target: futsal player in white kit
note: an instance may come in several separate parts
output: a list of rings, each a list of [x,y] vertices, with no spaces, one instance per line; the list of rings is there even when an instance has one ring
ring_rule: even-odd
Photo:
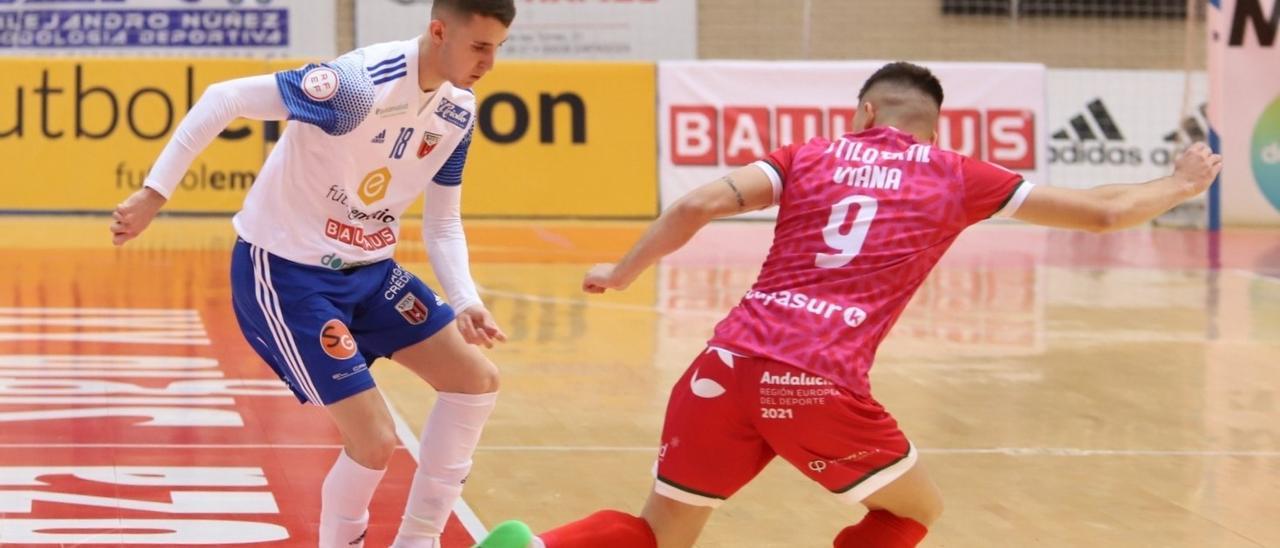
[[[495,55],[515,15],[514,0],[434,0],[428,31],[416,39],[367,46],[328,62],[282,72],[227,81],[209,87],[177,129],[141,188],[117,207],[111,229],[117,246],[139,235],[166,202],[195,158],[233,119],[292,120],[266,162],[233,222],[238,237],[231,264],[234,312],[249,344],[303,402],[324,406],[343,437],[344,449],[323,482],[318,544],[323,547],[362,547],[370,500],[398,443],[393,421],[368,369],[376,357],[390,357],[431,384],[440,394],[421,435],[420,458],[394,548],[435,548],[468,473],[483,426],[494,406],[499,382],[498,370],[474,345],[490,346],[506,338],[480,300],[469,270],[467,248],[460,218],[461,177],[476,120],[476,100],[470,88],[493,67]],[[404,210],[425,194],[423,239],[449,304],[392,259]]]

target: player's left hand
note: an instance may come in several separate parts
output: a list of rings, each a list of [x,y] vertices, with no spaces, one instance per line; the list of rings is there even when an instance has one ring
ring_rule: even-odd
[[[476,304],[468,307],[457,314],[456,321],[459,330],[467,343],[482,346],[486,348],[493,348],[495,342],[506,342],[507,338],[504,332],[499,328],[490,312],[482,304]]]
[[[583,292],[594,294],[601,294],[608,290],[624,290],[629,286],[629,282],[624,282],[617,279],[616,272],[616,264],[597,264],[590,269],[585,276],[582,285]]]
[[[113,221],[110,227],[114,245],[120,246],[142,233],[147,227],[167,200],[159,193],[150,187],[143,187],[132,194],[115,208],[113,215]]]

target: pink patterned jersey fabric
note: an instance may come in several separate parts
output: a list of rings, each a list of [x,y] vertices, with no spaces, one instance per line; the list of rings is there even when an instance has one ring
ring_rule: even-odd
[[[859,395],[869,395],[868,373],[879,345],[941,256],[965,228],[994,215],[1010,202],[1022,181],[1021,176],[990,164],[925,144],[894,128],[880,127],[832,140],[820,138],[774,151],[759,165],[783,183],[773,243],[754,287],[718,326],[709,344],[745,355],[776,360],[819,375]]]

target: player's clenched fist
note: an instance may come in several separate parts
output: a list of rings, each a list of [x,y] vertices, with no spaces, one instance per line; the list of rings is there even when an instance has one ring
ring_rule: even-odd
[[[615,264],[597,264],[590,269],[585,276],[582,287],[584,292],[595,294],[599,294],[603,293],[607,290],[625,290],[629,285],[629,283],[617,279],[615,275]]]
[[[1198,194],[1206,190],[1222,169],[1223,160],[1221,155],[1212,153],[1211,149],[1203,143],[1196,143],[1181,153],[1176,160],[1174,175],[1190,185],[1194,194]]]
[[[150,188],[144,187],[131,195],[123,202],[117,206],[113,213],[113,221],[110,227],[114,245],[119,246],[136,237],[147,227],[167,200],[160,194]]]

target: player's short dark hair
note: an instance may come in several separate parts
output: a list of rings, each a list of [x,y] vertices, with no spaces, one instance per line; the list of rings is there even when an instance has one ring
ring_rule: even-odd
[[[942,85],[935,75],[927,68],[907,62],[900,61],[887,64],[879,69],[865,82],[858,95],[860,102],[872,87],[883,83],[897,85],[920,91],[931,97],[940,109],[943,102],[944,96]]]
[[[515,18],[516,10],[514,0],[434,0],[432,7],[433,16],[441,9],[464,15],[478,15],[492,18],[499,21],[505,26],[509,27]]]

